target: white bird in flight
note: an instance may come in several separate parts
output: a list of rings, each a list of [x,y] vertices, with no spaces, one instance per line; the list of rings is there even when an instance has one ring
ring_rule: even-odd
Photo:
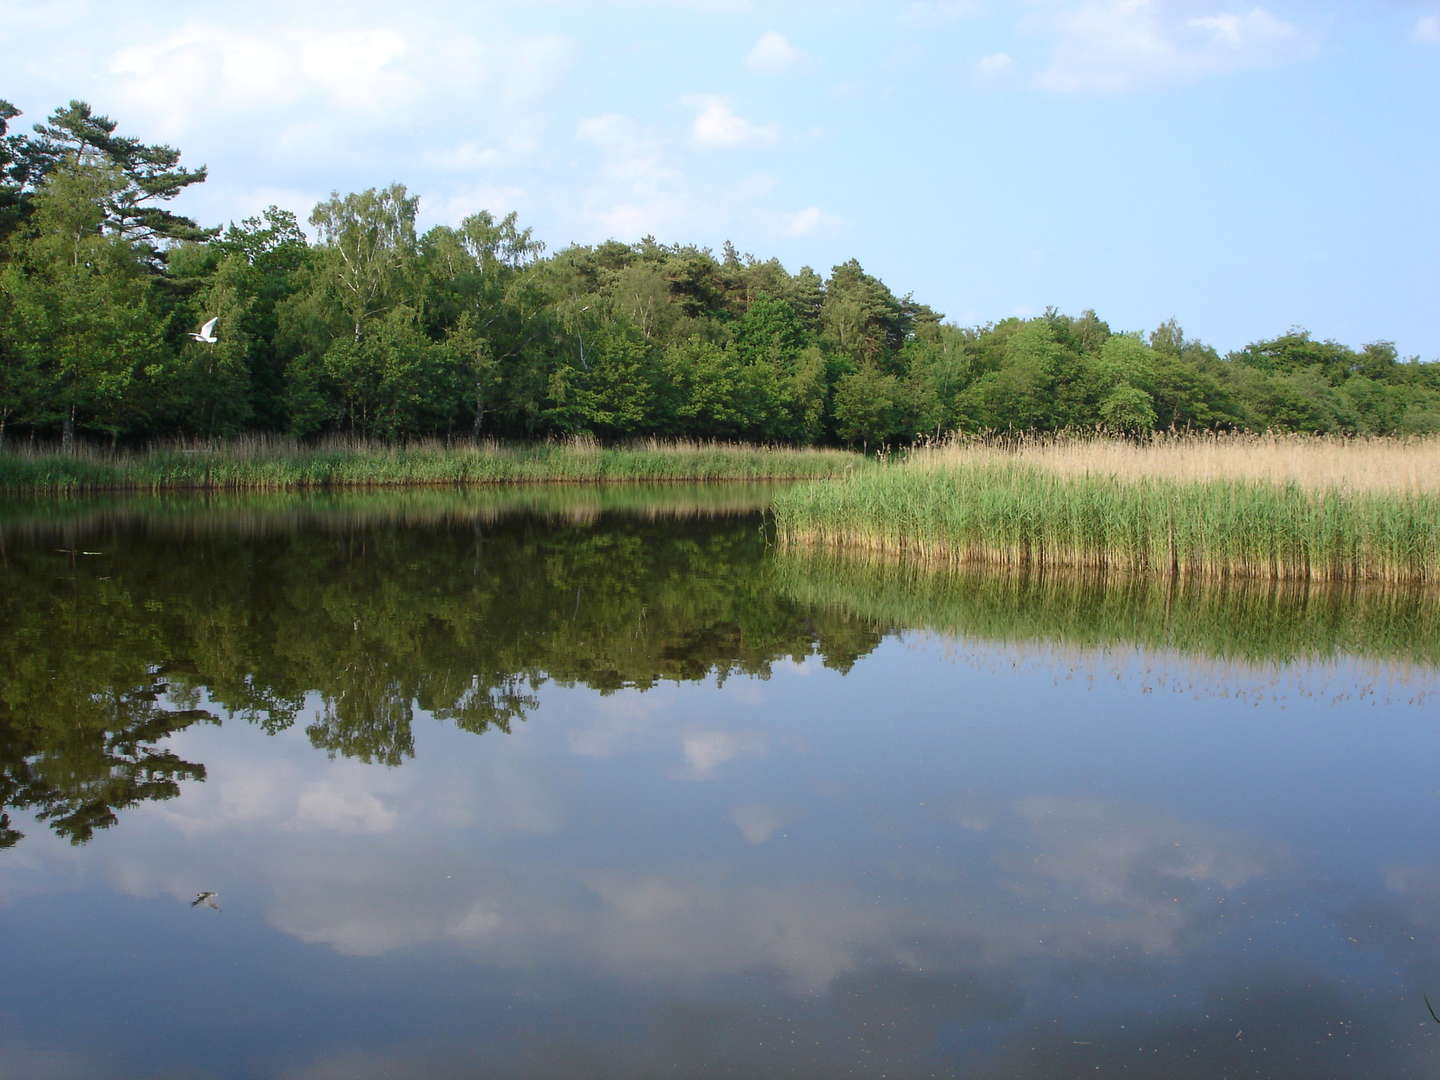
[[[208,343],[214,343],[218,340],[214,335],[214,329],[218,321],[218,317],[211,317],[202,327],[199,333],[191,333],[190,336],[196,341]]]
[[[218,893],[211,891],[199,892],[191,904],[192,908],[202,904],[217,911],[221,909],[218,900]]]

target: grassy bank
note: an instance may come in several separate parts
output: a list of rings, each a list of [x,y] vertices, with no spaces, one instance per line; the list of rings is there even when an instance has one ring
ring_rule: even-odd
[[[857,548],[942,564],[989,563],[1010,566],[1083,568],[1111,572],[1322,581],[1380,580],[1395,583],[1433,583],[1440,579],[1440,492],[1395,486],[1297,482],[1293,477],[1185,480],[1183,473],[1154,474],[1054,467],[989,448],[969,455],[960,450],[913,455],[909,460],[831,482],[803,485],[777,495],[773,508],[781,543]]]
[[[158,447],[139,452],[107,453],[91,449],[69,454],[20,450],[0,454],[0,491],[11,493],[72,493],[98,491],[162,491],[169,490],[270,491],[338,488],[562,482],[581,483],[800,479],[836,476],[864,462],[858,455],[835,450],[796,449],[735,444],[648,441],[609,449],[587,440],[526,444],[421,442],[398,446],[337,439],[310,447],[285,440],[250,438],[214,444]]]

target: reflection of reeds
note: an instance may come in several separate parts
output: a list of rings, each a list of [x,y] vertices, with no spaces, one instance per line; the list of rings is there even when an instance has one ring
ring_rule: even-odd
[[[717,484],[650,484],[502,486],[463,489],[413,488],[379,491],[131,494],[69,498],[41,497],[7,500],[0,516],[0,537],[49,537],[63,528],[67,535],[88,535],[133,525],[169,534],[190,535],[225,534],[252,536],[288,533],[298,528],[322,532],[347,532],[380,525],[429,526],[462,523],[492,524],[510,516],[527,515],[582,525],[592,525],[607,513],[658,521],[757,514],[768,506],[779,485],[769,482]]]
[[[948,635],[1013,643],[1048,643],[1090,650],[1129,645],[1251,665],[1354,657],[1440,670],[1440,595],[1433,590],[1350,584],[1334,585],[1287,582],[1238,581],[1224,584],[1197,579],[1105,575],[1095,573],[936,567],[853,551],[780,551],[771,564],[778,589],[795,601],[896,627],[929,629]]]
[[[864,459],[842,451],[755,446],[746,444],[648,441],[610,449],[585,438],[531,444],[418,442],[398,446],[338,438],[307,446],[291,440],[251,437],[220,442],[158,445],[142,452],[109,453],[90,448],[66,455],[19,449],[0,454],[0,490],[49,493],[109,490],[263,490],[440,485],[465,486],[525,482],[653,482],[813,478],[840,474]]]
[[[1251,480],[1185,481],[1057,471],[1011,458],[937,459],[922,455],[913,461],[855,473],[845,479],[797,486],[776,496],[774,511],[780,540],[791,545],[842,546],[891,552],[935,564],[989,563],[1008,566],[1063,567],[1204,577],[1426,583],[1440,579],[1440,492],[1357,490]]]

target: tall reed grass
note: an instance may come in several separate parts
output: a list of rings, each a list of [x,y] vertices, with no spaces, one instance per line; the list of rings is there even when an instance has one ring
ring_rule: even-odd
[[[1161,432],[1142,442],[1085,435],[990,437],[956,437],[915,449],[908,458],[917,468],[1018,461],[1066,476],[1109,476],[1120,480],[1251,481],[1356,491],[1417,492],[1440,493],[1440,436],[1393,438],[1240,433],[1179,434]]]
[[[1440,493],[1372,490],[1249,479],[1195,481],[1058,470],[989,453],[972,459],[926,455],[831,482],[804,484],[777,494],[772,507],[779,540],[785,544],[853,547],[945,564],[984,563],[1226,578],[1433,583],[1440,579]]]
[[[69,454],[21,449],[0,454],[0,491],[12,493],[56,493],[119,490],[157,491],[183,489],[268,491],[371,486],[472,485],[529,482],[630,482],[794,479],[836,476],[864,462],[860,456],[836,450],[798,449],[740,444],[650,440],[612,448],[584,439],[527,444],[415,442],[400,446],[339,438],[308,446],[291,440],[251,437],[220,442],[158,445],[144,451],[112,453],[91,449]]]

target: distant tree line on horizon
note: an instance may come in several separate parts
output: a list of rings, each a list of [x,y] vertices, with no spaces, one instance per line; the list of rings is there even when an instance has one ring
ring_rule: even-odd
[[[0,445],[18,433],[70,443],[78,432],[133,444],[156,438],[274,432],[304,437],[341,432],[383,439],[437,436],[528,438],[586,433],[608,440],[644,436],[872,445],[949,432],[1099,430],[1134,436],[1158,429],[1257,430],[1386,435],[1440,432],[1440,365],[1400,359],[1386,340],[1355,349],[1296,330],[1222,356],[1169,321],[1148,334],[1117,333],[1091,310],[960,328],[908,294],[901,297],[851,259],[822,276],[807,266],[792,274],[777,260],[653,240],[576,245],[551,253],[516,218],[479,211],[458,224],[416,233],[417,198],[400,185],[332,197],[313,209],[311,244],[292,213],[275,208],[219,231],[163,208],[207,171],[181,168],[179,151],[116,134],[116,123],[74,100],[28,134],[10,131],[19,110],[0,100]],[[190,332],[218,316],[217,343],[195,342]]]

